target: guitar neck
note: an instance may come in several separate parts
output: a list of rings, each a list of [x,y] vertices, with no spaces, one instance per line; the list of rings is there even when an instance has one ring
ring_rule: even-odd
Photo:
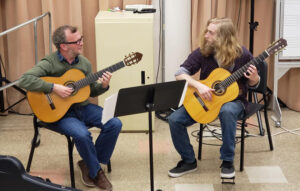
[[[265,61],[263,60],[269,56],[269,55],[267,51],[265,51],[250,61],[242,67],[236,71],[224,80],[221,83],[222,87],[224,87],[226,88],[236,81],[242,77],[249,67],[251,65],[255,65],[257,66],[260,62]]]
[[[99,76],[100,77],[107,71],[112,73],[124,67],[125,67],[125,65],[123,61],[121,61],[117,63],[102,70],[95,73],[91,74],[80,80],[74,83],[74,84],[77,90],[88,85],[98,80]]]

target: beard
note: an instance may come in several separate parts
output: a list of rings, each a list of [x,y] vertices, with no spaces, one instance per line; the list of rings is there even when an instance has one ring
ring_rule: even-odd
[[[211,42],[205,41],[204,43],[204,47],[202,48],[202,52],[206,54],[204,55],[208,55],[206,56],[214,54],[216,49],[215,42]]]
[[[75,58],[75,57],[79,56],[82,52],[82,48],[80,49],[74,49],[70,51],[70,56]]]

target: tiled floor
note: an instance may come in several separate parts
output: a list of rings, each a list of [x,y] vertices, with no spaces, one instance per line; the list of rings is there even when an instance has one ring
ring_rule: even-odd
[[[175,191],[185,191],[189,190],[190,191],[200,191],[198,190],[205,191],[214,191],[213,185],[211,184],[175,184]]]
[[[274,123],[269,117],[273,136],[274,151],[270,151],[268,141],[266,136],[260,136],[258,128],[249,126],[247,129],[252,136],[246,139],[245,154],[245,171],[239,172],[239,159],[240,145],[238,144],[236,148],[235,164],[236,172],[235,184],[222,184],[219,175],[220,172],[219,147],[215,146],[203,145],[202,160],[198,162],[198,171],[178,178],[172,178],[168,177],[167,173],[169,169],[174,167],[180,159],[173,146],[171,139],[168,124],[156,118],[155,125],[156,130],[153,134],[154,168],[154,186],[155,190],[160,189],[164,191],[194,191],[202,190],[206,191],[231,190],[300,190],[300,139],[299,135],[288,133],[279,133],[286,131],[281,128],[274,127]],[[114,191],[145,191],[150,189],[149,155],[148,134],[144,133],[121,133],[114,153],[111,160],[112,164],[112,172],[108,176],[114,187]],[[67,146],[66,138],[56,133],[43,129],[41,132],[41,144],[36,150],[33,161],[30,174],[48,178],[55,183],[70,186]],[[16,157],[26,166],[29,153],[31,140],[33,135],[32,117],[19,115],[10,114],[7,116],[0,116],[0,155],[11,155]],[[282,113],[282,127],[292,130],[299,128],[300,120],[300,113],[283,108]],[[75,171],[76,187],[82,190],[91,191],[98,190],[95,188],[87,188],[81,182],[77,166],[75,164]],[[219,144],[222,143],[214,138],[207,138],[203,141],[210,144]],[[196,137],[190,136],[191,141],[197,154],[198,143]],[[188,129],[190,134],[197,135],[198,125],[194,125]],[[77,162],[80,158],[76,150],[74,152],[74,162]],[[98,130],[92,129],[93,136],[96,137]],[[256,119],[252,119],[249,123],[255,123]],[[292,132],[300,135],[300,130]],[[273,114],[270,110],[269,115]]]
[[[250,183],[288,183],[280,167],[278,166],[254,166],[252,167],[246,167],[245,170]]]

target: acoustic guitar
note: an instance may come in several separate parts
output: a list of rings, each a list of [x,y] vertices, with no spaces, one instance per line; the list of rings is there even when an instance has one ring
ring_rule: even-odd
[[[210,101],[201,98],[201,97],[196,89],[190,86],[188,87],[185,98],[183,104],[188,113],[196,122],[204,124],[209,123],[216,119],[218,115],[222,105],[227,102],[234,100],[239,94],[239,89],[238,85],[236,81],[242,77],[247,70],[250,65],[257,65],[263,61],[263,60],[287,46],[287,41],[281,38],[272,44],[268,49],[263,52],[258,56],[254,58],[242,67],[233,73],[232,74],[226,70],[221,68],[218,68],[212,71],[210,75],[204,80],[200,80],[198,81],[215,90],[212,94],[212,100]]]
[[[139,52],[135,52],[130,54],[124,58],[124,60],[117,63],[93,74],[86,76],[85,77],[84,73],[77,69],[71,69],[66,72],[60,77],[41,77],[42,80],[53,83],[57,84],[61,84],[72,88],[73,92],[70,96],[66,98],[62,98],[53,92],[46,94],[43,92],[28,91],[27,96],[29,104],[33,112],[40,120],[45,122],[50,123],[57,121],[63,117],[71,106],[75,103],[79,103],[87,100],[90,95],[90,84],[98,80],[98,78],[102,76],[104,72],[108,71],[112,73],[126,66],[130,66],[138,63],[141,59],[143,55]]]

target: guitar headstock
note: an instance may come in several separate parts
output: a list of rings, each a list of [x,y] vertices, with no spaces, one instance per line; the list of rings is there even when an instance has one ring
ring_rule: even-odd
[[[130,53],[127,57],[126,55],[123,61],[126,66],[130,66],[134,64],[137,64],[141,59],[143,55],[142,53],[136,52],[134,52]]]
[[[285,39],[281,38],[280,39],[271,44],[271,46],[265,51],[267,51],[269,55],[273,54],[281,50],[287,46],[287,41]]]

